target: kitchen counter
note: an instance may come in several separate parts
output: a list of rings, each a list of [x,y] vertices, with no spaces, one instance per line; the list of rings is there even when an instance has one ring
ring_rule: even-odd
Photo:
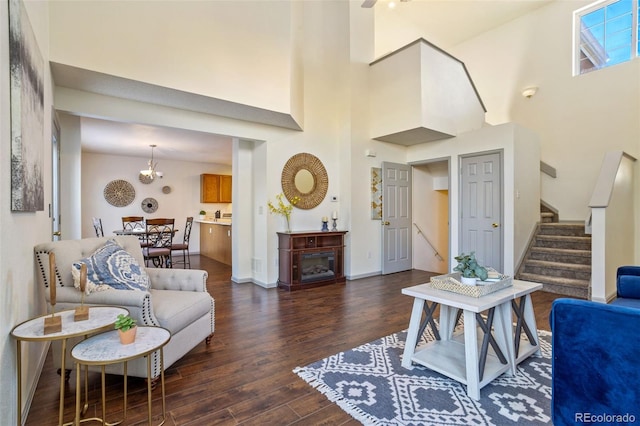
[[[200,254],[225,264],[231,265],[231,227],[232,223],[230,219],[217,219],[210,218],[202,220],[193,220],[200,223]]]
[[[194,222],[206,224],[212,224],[219,225],[228,226],[232,225],[232,221],[229,219],[222,219],[206,218],[204,219],[194,219]]]

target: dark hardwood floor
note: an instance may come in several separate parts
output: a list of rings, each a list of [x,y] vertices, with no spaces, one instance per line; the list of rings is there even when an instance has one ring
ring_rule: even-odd
[[[216,303],[215,333],[210,346],[202,343],[166,371],[167,425],[326,425],[355,425],[359,423],[301,380],[291,370],[341,351],[346,350],[408,327],[413,299],[400,293],[402,288],[428,281],[432,274],[418,270],[351,281],[344,284],[291,292],[274,289],[265,289],[252,284],[235,284],[230,281],[231,268],[207,258],[196,255],[192,257],[192,267],[209,271],[208,288]],[[58,420],[59,380],[49,352],[25,425],[41,426],[56,425]],[[129,378],[127,425],[147,424],[146,385],[143,379]],[[122,376],[107,376],[107,420],[112,422],[122,418]],[[532,295],[538,328],[549,330],[548,317],[552,300],[560,296],[551,293],[537,292]],[[91,372],[88,416],[101,415],[99,375]],[[66,387],[65,422],[72,421],[75,404],[75,373]],[[160,389],[159,385],[153,392],[153,423],[158,424],[161,418]]]

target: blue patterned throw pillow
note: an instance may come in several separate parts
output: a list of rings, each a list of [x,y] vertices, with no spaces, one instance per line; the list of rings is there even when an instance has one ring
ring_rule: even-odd
[[[74,286],[79,289],[80,287],[80,271],[82,262],[87,265],[87,281],[85,291],[86,294],[96,291],[101,291],[110,289],[125,290],[135,290],[146,291],[149,287],[149,278],[146,272],[131,254],[126,251],[114,240],[110,239],[103,246],[99,248],[90,256],[72,263],[72,274],[74,281]]]

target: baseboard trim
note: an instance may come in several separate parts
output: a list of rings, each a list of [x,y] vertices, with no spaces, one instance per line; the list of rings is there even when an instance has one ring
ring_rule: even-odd
[[[242,284],[250,283],[264,288],[276,288],[277,286],[277,282],[275,283],[266,283],[249,277],[245,278],[240,278],[232,276],[230,280],[235,283]]]
[[[348,280],[354,280],[371,277],[374,276],[382,275],[382,271],[375,271],[373,272],[355,275],[347,275],[346,278]]]

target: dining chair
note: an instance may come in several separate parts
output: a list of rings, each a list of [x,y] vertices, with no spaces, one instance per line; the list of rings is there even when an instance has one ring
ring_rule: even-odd
[[[122,218],[122,226],[124,231],[139,231],[142,233],[137,237],[140,241],[141,247],[147,246],[146,237],[143,233],[145,229],[145,224],[144,217],[140,216],[126,216]]]
[[[122,218],[122,224],[123,230],[135,231],[136,230],[145,230],[145,224],[144,217],[140,216],[126,216]]]
[[[175,220],[166,218],[159,218],[155,219],[146,219],[146,246],[142,247],[146,265],[151,261],[154,266],[172,268],[173,266],[171,253],[174,230],[174,226]]]
[[[92,217],[92,221],[93,225],[96,235],[96,237],[104,237],[104,235],[102,223],[101,218]]]
[[[181,264],[185,267],[191,269],[190,261],[189,244],[190,234],[192,226],[193,221],[193,217],[187,217],[184,232],[183,239],[183,243],[176,243],[172,244],[171,249],[173,251],[182,251],[182,261],[176,261],[175,264]]]

